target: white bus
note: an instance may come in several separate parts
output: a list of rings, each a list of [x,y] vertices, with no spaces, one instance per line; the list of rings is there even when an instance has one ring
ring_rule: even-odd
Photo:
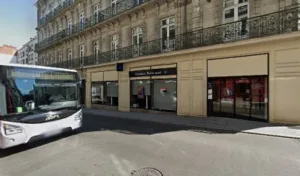
[[[81,82],[78,74],[76,70],[72,70],[39,66],[10,64],[0,64],[0,149],[3,149],[23,144],[62,133],[66,131],[78,130],[82,125],[82,110],[80,102],[80,92]]]

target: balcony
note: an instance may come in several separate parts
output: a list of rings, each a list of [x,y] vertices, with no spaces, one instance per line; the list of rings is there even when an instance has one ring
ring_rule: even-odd
[[[140,45],[130,46],[111,51],[104,52],[82,58],[75,59],[71,61],[66,61],[47,64],[47,65],[51,66],[67,68],[79,68],[81,67],[118,61],[122,61],[141,56],[146,56],[180,50],[214,45],[250,39],[254,38],[258,38],[275,35],[293,32],[299,30],[299,15],[300,10],[297,8],[287,10],[265,15],[234,22],[190,32],[178,35],[172,38],[168,38],[155,40],[146,42]]]
[[[47,14],[46,16],[40,19],[39,18],[39,23],[38,25],[40,26],[45,24],[54,18],[60,13],[64,10],[68,8],[77,2],[81,0],[65,0],[64,2],[57,7],[52,11]]]
[[[117,2],[116,6],[113,7],[111,6],[101,11],[96,15],[91,16],[83,21],[76,24],[71,27],[60,32],[38,43],[37,51],[39,51],[47,48],[51,46],[56,43],[57,43],[70,36],[77,34],[90,28],[121,13],[127,10],[134,8],[143,4],[152,0],[123,0]]]

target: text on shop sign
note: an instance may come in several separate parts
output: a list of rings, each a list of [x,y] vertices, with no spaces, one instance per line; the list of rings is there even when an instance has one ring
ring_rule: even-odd
[[[132,77],[150,76],[154,76],[167,75],[176,75],[177,73],[177,69],[175,68],[164,68],[160,69],[153,69],[147,70],[131,71],[129,72],[129,76]]]

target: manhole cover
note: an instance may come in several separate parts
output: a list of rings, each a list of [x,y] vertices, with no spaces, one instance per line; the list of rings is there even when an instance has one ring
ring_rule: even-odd
[[[163,176],[163,175],[159,170],[152,168],[142,168],[144,169],[135,170],[131,172],[131,176]]]

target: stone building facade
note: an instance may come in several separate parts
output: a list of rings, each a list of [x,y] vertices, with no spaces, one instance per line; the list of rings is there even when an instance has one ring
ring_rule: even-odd
[[[37,43],[37,37],[32,37],[34,38],[30,38],[30,40],[19,49],[18,52],[19,53],[18,56],[17,63],[19,64],[23,64],[36,65],[38,60],[38,55],[35,51],[35,47]]]
[[[300,61],[297,56],[300,52],[299,13],[298,0],[119,0],[67,0],[63,1],[39,0],[36,5],[38,10],[38,43],[36,49],[39,54],[38,64],[44,65],[77,69],[85,83],[85,103],[87,107],[106,107],[113,108],[123,111],[163,111],[174,112],[180,115],[201,116],[219,116],[288,123],[300,123],[298,116],[300,109],[297,105],[298,100],[292,97],[300,96],[300,92],[296,87],[300,85],[299,72]],[[286,101],[292,102],[285,105]]]
[[[39,61],[48,64],[57,62],[63,60],[79,58],[83,56],[89,56],[97,52],[104,52],[133,45],[137,43],[133,38],[133,32],[137,26],[140,30],[141,36],[140,42],[145,42],[171,37],[185,33],[205,28],[208,28],[240,20],[243,18],[251,18],[258,16],[275,12],[292,7],[296,4],[296,0],[282,0],[278,1],[270,0],[217,0],[135,0],[67,0],[63,1],[49,0],[40,0],[37,2],[38,12],[38,28],[37,26],[39,46],[37,50],[40,54]],[[162,20],[172,17],[174,31],[168,31],[165,38],[162,33]],[[225,20],[226,13],[230,14],[232,9],[234,12],[234,17]],[[243,10],[241,4],[246,5],[242,17],[238,17],[239,10]],[[69,36],[65,37],[59,36],[60,34]],[[91,27],[85,27],[94,23]],[[76,30],[80,31],[72,34]],[[50,17],[49,14],[55,14]],[[224,4],[228,4],[227,8]]]

